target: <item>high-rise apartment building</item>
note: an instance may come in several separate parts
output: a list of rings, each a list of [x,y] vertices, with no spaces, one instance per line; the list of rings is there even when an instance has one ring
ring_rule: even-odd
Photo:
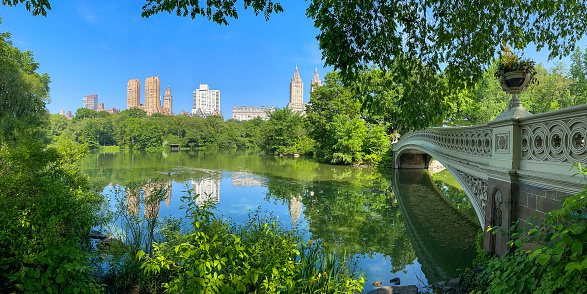
[[[220,109],[220,90],[210,90],[208,84],[200,84],[200,88],[193,92],[193,104],[192,115],[196,115],[206,117],[211,115],[215,115],[222,116]]]
[[[163,107],[169,116],[173,114],[172,107],[172,94],[170,89],[168,85],[166,90],[165,90],[163,106]]]
[[[290,96],[289,103],[287,106],[287,108],[297,111],[305,111],[305,106],[303,102],[303,83],[299,75],[298,69],[296,65],[296,67],[294,75],[291,80],[290,85]]]
[[[127,109],[129,109],[135,107],[139,107],[141,106],[140,101],[140,80],[138,79],[130,79],[127,85]]]
[[[159,77],[147,77],[145,83],[145,100],[144,109],[148,115],[155,113],[162,113],[161,109],[160,88],[160,82]]]
[[[98,96],[96,95],[88,95],[83,97],[83,108],[89,108],[87,109],[97,110],[98,102]]]
[[[311,82],[311,91],[309,92],[313,92],[317,86],[322,86],[322,83],[320,79],[316,68],[313,78]]]

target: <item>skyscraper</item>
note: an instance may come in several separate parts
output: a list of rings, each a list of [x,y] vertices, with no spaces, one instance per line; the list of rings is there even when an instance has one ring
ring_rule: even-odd
[[[317,86],[322,86],[322,83],[320,79],[316,68],[313,78],[311,82],[311,91],[309,92],[313,92]]]
[[[212,115],[222,116],[220,109],[220,94],[219,90],[210,90],[208,84],[200,84],[200,88],[193,92],[193,105],[192,114],[200,116],[205,117]]]
[[[98,100],[98,96],[96,95],[88,95],[83,97],[83,108],[89,108],[87,109],[97,110]]]
[[[145,83],[145,110],[149,116],[154,113],[160,113],[161,104],[160,93],[160,82],[159,77],[147,77]]]
[[[290,96],[289,103],[287,106],[287,108],[297,111],[305,111],[305,106],[303,102],[303,83],[299,75],[298,69],[296,65],[296,67],[294,75],[291,80],[290,87]]]
[[[168,85],[166,90],[165,90],[163,106],[168,115],[172,115],[173,114],[172,107],[172,94],[170,89]]]
[[[127,109],[129,109],[135,107],[139,107],[141,106],[140,101],[140,80],[138,79],[130,79],[127,85]]]

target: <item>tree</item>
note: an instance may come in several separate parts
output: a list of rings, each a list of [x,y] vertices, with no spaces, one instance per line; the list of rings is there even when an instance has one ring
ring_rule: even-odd
[[[142,16],[147,18],[160,12],[166,12],[170,13],[175,12],[177,16],[185,17],[189,15],[193,20],[198,16],[204,16],[213,21],[219,24],[228,25],[226,17],[238,19],[238,14],[235,5],[237,0],[229,1],[219,1],[221,0],[206,1],[206,6],[200,6],[199,1],[147,0],[147,4],[143,6]],[[270,18],[271,13],[283,12],[283,8],[279,2],[275,3],[271,0],[244,0],[244,9],[252,8],[256,16],[263,11],[266,20]]]
[[[58,148],[49,147],[46,129],[49,121],[45,104],[48,94],[49,75],[37,73],[38,65],[34,60],[31,51],[23,52],[11,45],[9,33],[0,33],[0,212],[0,260],[0,293],[39,292],[65,293],[77,287],[82,292],[97,292],[99,286],[95,282],[89,269],[89,257],[83,250],[90,228],[101,224],[97,215],[100,205],[101,196],[91,191],[86,176],[80,173],[76,161],[84,151],[83,146],[72,144],[66,140],[60,140]]]
[[[305,140],[307,140],[306,132],[303,123],[301,113],[287,108],[277,108],[274,112],[270,114],[267,124],[266,135],[266,139],[264,145],[266,150],[278,154],[289,154],[310,152],[308,150],[298,150],[298,146]]]
[[[147,18],[161,12],[166,12],[170,13],[175,12],[177,16],[185,17],[189,15],[193,19],[199,16],[203,16],[219,24],[228,25],[227,18],[231,18],[238,19],[238,14],[235,6],[236,0],[232,1],[208,0],[205,5],[200,6],[200,0],[192,1],[152,0],[147,0],[143,7],[142,16]],[[267,21],[272,13],[284,12],[280,2],[275,3],[271,0],[244,0],[244,9],[252,8],[255,15],[262,13]],[[48,0],[2,0],[3,5],[15,6],[23,2],[27,10],[35,16],[40,15],[47,16],[47,10],[52,10]]]
[[[570,74],[573,80],[574,80],[570,87],[571,89],[571,94],[579,98],[581,104],[587,103],[587,48],[583,54],[578,46],[576,51],[571,55],[572,62],[570,70]]]
[[[386,151],[389,141],[389,137],[386,133],[387,119],[377,111],[361,109],[360,95],[378,95],[374,99],[382,100],[382,104],[387,105],[391,103],[390,97],[398,97],[393,95],[387,95],[387,90],[393,92],[397,90],[393,88],[389,89],[378,87],[380,83],[374,80],[387,76],[379,70],[371,70],[362,73],[360,78],[366,82],[361,84],[362,89],[358,91],[358,87],[344,85],[338,72],[328,73],[325,78],[324,85],[317,88],[312,92],[306,118],[310,127],[309,136],[316,142],[316,156],[332,163],[339,163],[348,164],[362,161],[367,156],[373,161],[379,161],[381,154]],[[378,86],[371,87],[374,83]]]
[[[28,136],[40,136],[39,129],[30,126],[42,126],[47,123],[47,113],[45,106],[48,96],[50,79],[46,73],[41,75],[36,72],[39,65],[34,59],[30,51],[23,52],[13,46],[10,40],[11,34],[8,32],[0,33],[0,79],[0,145],[12,143],[16,144],[19,136],[27,135]]]
[[[146,111],[145,111],[142,109],[135,107],[132,108],[124,110],[119,113],[119,117],[122,119],[124,119],[128,117],[135,118],[139,118],[147,116]]]
[[[82,120],[88,118],[93,118],[97,117],[97,113],[95,110],[86,108],[84,107],[85,108],[80,108],[76,110],[75,114],[75,118],[78,120]]]
[[[433,69],[440,72],[440,65],[444,63],[450,86],[472,85],[496,56],[496,50],[504,42],[519,50],[533,42],[539,48],[548,47],[551,58],[567,55],[574,49],[575,42],[585,34],[587,27],[587,7],[583,2],[546,0],[498,1],[393,1],[389,0],[377,1],[364,0],[340,1],[313,0],[307,11],[307,15],[315,20],[315,25],[322,32],[317,36],[326,65],[332,65],[346,77],[356,74],[373,63],[383,69],[393,68],[398,58],[403,62],[409,58],[417,59]],[[408,77],[410,71],[404,71],[403,76]]]

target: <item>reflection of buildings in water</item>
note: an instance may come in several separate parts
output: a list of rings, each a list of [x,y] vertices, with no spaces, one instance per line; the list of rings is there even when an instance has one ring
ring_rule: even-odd
[[[140,190],[136,189],[129,189],[127,186],[126,191],[127,213],[127,215],[138,215],[140,210],[140,206],[139,202],[140,198]]]
[[[234,187],[248,187],[246,186],[252,187],[263,186],[261,181],[258,176],[245,172],[234,172],[233,175],[232,179],[232,183]]]
[[[200,180],[192,180],[193,187],[194,187],[193,191],[193,195],[195,199],[196,204],[201,207],[205,202],[210,201],[215,203],[219,203],[219,189],[220,179],[202,179]]]
[[[169,208],[170,200],[171,202],[172,192],[172,180],[170,180],[162,184],[166,190],[165,199],[166,208]]]
[[[140,205],[141,189],[143,193],[144,212],[145,218],[158,218],[161,199],[164,196],[167,207],[169,206],[171,200],[172,190],[172,181],[170,180],[166,182],[152,182],[150,181],[145,185],[139,189],[132,189],[126,188],[127,214],[130,215],[138,215],[140,211]],[[160,192],[165,191],[163,195]]]
[[[288,208],[290,212],[290,216],[292,220],[293,225],[295,226],[300,215],[301,215],[302,209],[302,205],[301,198],[298,194],[298,196],[292,196],[289,201]]]
[[[155,183],[149,182],[143,187],[144,191],[144,200],[145,218],[157,218],[159,213],[160,203],[160,194],[162,187],[162,183]]]

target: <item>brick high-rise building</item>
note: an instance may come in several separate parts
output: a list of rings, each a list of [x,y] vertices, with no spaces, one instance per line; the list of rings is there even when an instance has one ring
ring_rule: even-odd
[[[88,95],[83,97],[83,108],[89,108],[87,109],[97,110],[98,102],[98,96],[96,95]]]
[[[291,80],[290,85],[290,98],[288,103],[287,108],[291,109],[295,111],[300,111],[305,112],[305,105],[303,102],[303,83],[299,75],[298,69],[296,65],[296,67],[294,75]]]
[[[171,91],[168,85],[167,88],[165,91],[164,98],[163,107],[167,113],[165,114],[172,115],[173,115],[172,106],[173,100]]]
[[[135,107],[139,107],[141,106],[140,101],[140,80],[138,79],[130,79],[127,85],[127,109],[129,109]]]
[[[144,109],[148,115],[155,113],[161,113],[160,85],[159,77],[147,77],[145,83],[145,100]]]

